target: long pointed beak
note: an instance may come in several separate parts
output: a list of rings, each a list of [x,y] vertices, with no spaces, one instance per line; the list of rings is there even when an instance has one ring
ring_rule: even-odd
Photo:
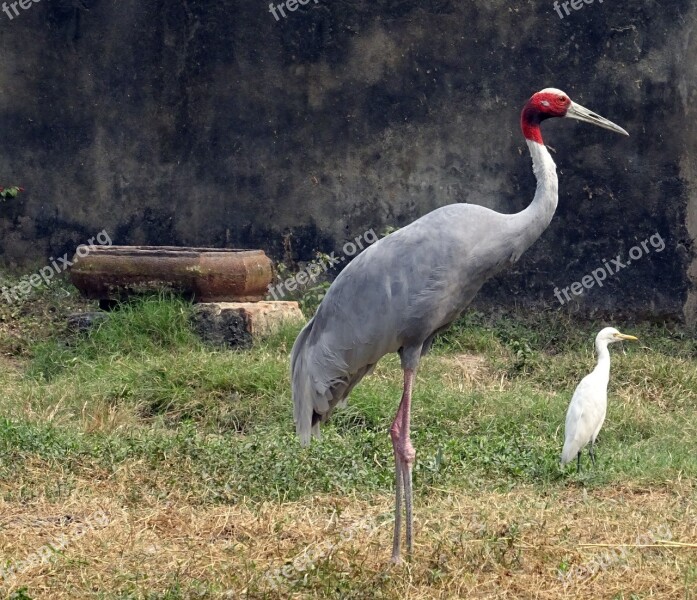
[[[638,338],[634,336],[631,335],[621,334],[622,333],[618,334],[618,337],[623,340],[634,341],[638,341]]]
[[[625,135],[629,135],[627,131],[610,121],[594,113],[581,105],[571,102],[569,107],[565,116],[574,119],[590,123],[609,130]]]

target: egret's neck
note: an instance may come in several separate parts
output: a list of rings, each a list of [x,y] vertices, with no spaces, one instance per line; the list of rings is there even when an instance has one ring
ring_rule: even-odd
[[[610,366],[610,355],[607,341],[596,341],[596,350],[598,358],[597,366],[595,370],[603,373],[609,380]]]
[[[534,199],[528,207],[515,216],[517,234],[515,242],[520,251],[519,255],[527,249],[533,242],[537,240],[552,220],[558,201],[558,180],[556,170],[556,165],[544,144],[528,139],[527,143],[533,161],[533,171],[537,181],[537,185]]]

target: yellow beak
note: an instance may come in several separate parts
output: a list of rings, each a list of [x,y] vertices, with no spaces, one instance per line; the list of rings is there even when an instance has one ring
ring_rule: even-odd
[[[620,333],[619,332],[618,337],[623,340],[634,341],[638,341],[638,338],[634,336]]]

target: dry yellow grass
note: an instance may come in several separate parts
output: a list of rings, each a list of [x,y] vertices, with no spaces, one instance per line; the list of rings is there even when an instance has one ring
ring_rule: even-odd
[[[475,354],[462,353],[441,357],[437,357],[433,362],[439,362],[444,368],[443,379],[448,384],[461,390],[470,389],[476,389],[486,387],[490,387],[497,384],[502,385],[502,376],[496,377],[494,371],[489,365],[485,356]]]
[[[107,479],[92,478],[79,481],[68,499],[56,503],[42,497],[26,502],[0,502],[0,554],[13,562],[23,561],[42,546],[64,535],[68,542],[59,554],[12,577],[6,593],[28,586],[32,598],[57,600],[106,596],[118,590],[165,591],[176,578],[184,598],[333,598],[322,582],[331,576],[330,587],[344,580],[355,598],[606,598],[692,598],[685,572],[697,559],[697,517],[694,486],[674,482],[669,489],[611,488],[589,492],[574,486],[547,495],[527,486],[505,493],[460,494],[438,489],[416,507],[416,549],[412,564],[390,565],[392,496],[376,496],[368,500],[355,497],[317,496],[291,503],[253,503],[230,506],[199,506],[194,498],[173,494],[166,498],[142,497],[132,505],[114,499],[126,497],[129,486],[138,486],[139,463],[134,463]],[[593,569],[594,560],[608,549],[588,544],[628,545],[624,558],[607,561],[605,568]],[[587,566],[587,571],[564,583],[557,570],[564,564]],[[103,526],[91,527],[85,523],[100,510],[106,516]],[[670,540],[665,544],[649,534],[658,531]],[[203,592],[196,582],[208,582]]]

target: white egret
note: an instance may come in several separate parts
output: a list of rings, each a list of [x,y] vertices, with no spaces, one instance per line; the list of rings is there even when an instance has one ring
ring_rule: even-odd
[[[577,457],[577,471],[580,471],[581,459],[581,453],[584,447],[590,443],[589,454],[593,465],[595,465],[594,443],[603,424],[606,416],[607,402],[607,390],[610,372],[610,354],[608,348],[608,344],[625,340],[637,341],[636,337],[620,333],[616,328],[608,327],[599,332],[595,340],[595,346],[598,357],[598,361],[595,369],[581,380],[574,393],[567,412],[565,424],[565,441],[561,457],[561,466],[565,465]]]

